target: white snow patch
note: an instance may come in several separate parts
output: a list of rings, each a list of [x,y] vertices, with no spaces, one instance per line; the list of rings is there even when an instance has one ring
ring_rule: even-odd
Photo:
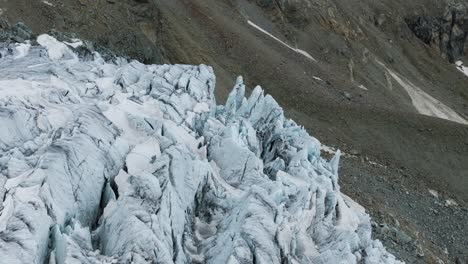
[[[31,47],[32,46],[28,43],[21,43],[19,44],[16,45],[17,56],[16,54],[15,59],[17,59],[25,57],[28,53]]]
[[[464,63],[462,61],[458,61],[454,64],[456,64],[458,70],[460,71],[468,77],[468,67],[464,66]]]
[[[0,99],[3,98],[13,97],[22,98],[35,95],[39,95],[40,91],[39,86],[40,88],[41,83],[33,81],[28,81],[20,79],[13,79],[11,80],[0,80]]]
[[[412,83],[407,79],[386,67],[382,62],[376,60],[381,66],[385,68],[393,79],[398,82],[400,86],[404,88],[410,97],[413,105],[419,113],[424,115],[436,117],[452,121],[463,124],[468,124],[468,122],[453,110],[438,100],[428,94],[418,87]]]
[[[328,146],[323,144],[321,144],[320,149],[323,152],[331,155],[335,155],[338,151],[338,149],[333,147]],[[358,157],[357,156],[347,153],[344,152],[340,150],[341,156],[349,158],[356,157]]]
[[[292,47],[276,37],[270,33],[254,23],[252,21],[248,20],[248,24],[253,27],[265,34],[269,36],[275,40],[279,42],[283,45],[287,47],[295,52],[304,56],[314,61],[315,62],[317,62],[317,60],[310,55],[310,54],[303,50],[295,48]]]
[[[436,190],[430,189],[427,191],[433,196],[436,198],[439,198],[439,194]]]
[[[361,84],[361,85],[358,86],[358,88],[362,89],[367,91],[368,89],[368,88]]]
[[[445,206],[447,207],[458,206],[458,203],[453,199],[447,199],[445,202]]]
[[[328,153],[326,154],[334,155],[337,153],[338,149],[322,144],[321,143],[320,150],[324,153]],[[378,163],[374,161],[369,160],[369,158],[365,157],[365,161],[370,164],[374,166],[379,167],[386,168],[386,166]],[[340,150],[341,156],[347,158],[358,158],[359,156],[347,153]]]
[[[45,0],[44,0],[41,2],[52,7],[55,7],[55,5]]]
[[[343,202],[348,206],[344,206],[342,207],[347,209],[341,212],[344,214],[340,216],[340,220],[338,221],[342,223],[342,224],[346,224],[352,231],[356,230],[360,222],[358,218],[355,215],[356,211],[357,212],[361,214],[365,214],[365,208],[353,200],[348,196],[342,193],[340,193],[338,206],[339,204],[340,208],[342,206],[341,202]]]
[[[72,119],[73,115],[68,109],[64,108],[57,108],[55,109],[51,109],[47,111],[47,115],[46,117],[48,122],[54,130],[64,127],[66,127],[66,124]]]
[[[320,148],[323,152],[334,155],[334,153],[335,155],[337,150],[335,148],[328,146],[322,144]]]
[[[75,58],[75,56],[65,44],[56,40],[55,38],[50,36],[50,35],[45,34],[38,36],[37,41],[39,44],[47,49],[49,56],[52,60],[58,60],[67,55],[72,56],[70,57]]]
[[[149,171],[150,164],[152,160],[157,158],[161,156],[160,146],[157,140],[151,137],[149,140],[140,144],[133,148],[126,158],[126,162],[129,173],[133,175],[140,175],[143,173],[150,173],[153,171]]]
[[[115,178],[115,181],[118,187],[119,193],[124,194],[131,190],[131,186],[128,182],[128,178],[131,176],[125,172],[126,171],[120,170],[118,174]]]
[[[207,103],[203,102],[202,103],[198,103],[194,106],[193,110],[195,113],[199,113],[208,112],[210,111],[209,106]]]
[[[324,82],[322,81],[324,80],[318,77],[314,76],[313,76],[312,78],[316,80]]]
[[[316,59],[311,56],[310,54],[303,50],[295,48],[289,47],[292,49],[296,52],[316,62]]]
[[[117,91],[113,97],[115,103],[109,102],[99,106],[103,108],[108,108],[103,113],[107,118],[115,124],[118,128],[122,130],[122,138],[132,146],[142,143],[146,138],[143,132],[135,130],[132,126],[131,116],[138,116],[144,118],[148,118],[161,117],[162,115],[157,104],[153,101],[144,102],[142,105],[127,99],[131,95],[118,92]],[[113,85],[113,83],[109,81],[109,85]],[[108,88],[114,87],[112,86]]]
[[[321,144],[320,149],[323,152],[331,155],[335,155],[339,150],[341,155],[341,156],[349,158],[356,157],[358,157],[357,156],[347,153],[344,152],[336,148]]]

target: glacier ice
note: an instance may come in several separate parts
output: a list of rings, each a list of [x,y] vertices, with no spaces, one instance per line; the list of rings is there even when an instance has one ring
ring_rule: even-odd
[[[106,61],[97,53],[82,59],[75,51],[83,42],[67,43],[42,34],[37,40],[39,45],[9,44],[0,49],[0,195],[0,263],[317,263],[400,263],[377,241],[371,239],[370,219],[362,207],[340,192],[338,181],[339,150],[330,162],[320,157],[320,142],[295,123],[285,118],[281,107],[258,86],[248,98],[243,80],[239,77],[225,105],[216,105],[214,94],[215,78],[212,67],[181,65],[147,65],[118,58]]]

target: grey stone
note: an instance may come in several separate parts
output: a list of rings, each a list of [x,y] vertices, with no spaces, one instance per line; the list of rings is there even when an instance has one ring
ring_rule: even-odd
[[[452,63],[456,61],[464,55],[464,48],[468,34],[468,9],[465,5],[458,3],[460,4],[449,4],[446,9],[445,13],[439,17],[435,17],[417,16],[406,18],[406,22],[408,26],[418,38],[428,45],[434,45],[438,47],[442,57],[446,58]]]

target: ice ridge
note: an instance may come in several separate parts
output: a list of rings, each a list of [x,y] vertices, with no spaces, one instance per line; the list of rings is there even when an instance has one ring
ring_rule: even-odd
[[[239,77],[225,105],[217,105],[214,97],[215,77],[212,67],[181,65],[148,65],[119,58],[104,60],[96,51],[83,58],[77,50],[84,49],[83,42],[61,42],[47,35],[37,37],[38,46],[28,43],[3,45],[0,49],[0,212],[0,263],[8,264],[23,263],[241,263],[400,263],[377,241],[372,239],[370,220],[362,207],[340,192],[338,177],[339,151],[329,162],[320,156],[320,143],[297,124],[285,118],[282,109],[273,98],[257,86],[247,98],[243,79]]]

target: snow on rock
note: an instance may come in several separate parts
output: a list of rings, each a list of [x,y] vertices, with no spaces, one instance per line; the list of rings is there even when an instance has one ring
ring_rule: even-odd
[[[299,54],[315,62],[317,62],[318,61],[307,52],[303,50],[296,48],[292,47],[278,38],[273,35],[259,26],[252,22],[253,21],[247,20],[248,24],[259,31],[267,35],[271,38],[275,40],[280,43],[286,47]]]
[[[404,77],[388,68],[385,64],[377,60],[377,63],[382,66],[397,83],[407,92],[411,99],[413,105],[420,114],[440,118],[467,125],[468,121],[465,119],[452,109],[427,93],[420,88]]]
[[[468,68],[466,65],[465,67],[462,61],[458,61],[454,64],[456,64],[456,68],[468,77]]]
[[[215,78],[212,68],[206,66],[170,65],[146,65],[117,58],[106,62],[96,53],[90,58],[80,58],[65,44],[47,35],[38,38],[39,47],[1,50],[6,55],[0,61],[0,195],[3,199],[0,208],[0,263],[234,263],[399,263],[379,242],[371,240],[370,218],[362,207],[340,192],[338,181],[339,150],[329,162],[320,157],[320,143],[294,122],[285,118],[281,107],[258,86],[247,98],[242,78],[238,79],[225,105],[216,105],[214,96]]]

